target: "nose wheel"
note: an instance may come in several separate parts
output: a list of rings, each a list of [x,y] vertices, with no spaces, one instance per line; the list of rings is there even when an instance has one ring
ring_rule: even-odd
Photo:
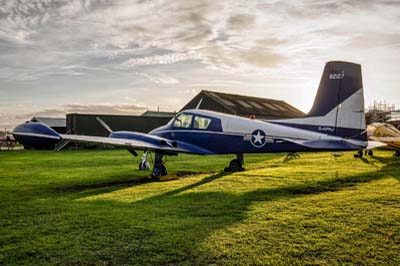
[[[147,151],[145,151],[142,156],[141,162],[139,164],[139,170],[150,170],[150,164],[148,160],[147,159],[147,155],[148,155]]]

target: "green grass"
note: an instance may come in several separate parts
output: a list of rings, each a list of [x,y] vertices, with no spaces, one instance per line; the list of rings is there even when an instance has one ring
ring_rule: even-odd
[[[351,152],[335,159],[328,153],[302,154],[301,159],[285,160],[285,154],[246,156],[246,171],[232,174],[220,172],[228,163],[232,156],[212,156],[206,157],[182,155],[168,158],[169,172],[188,171],[194,173],[189,177],[166,182],[149,182],[145,177],[149,174],[136,170],[140,160],[121,150],[106,151],[70,151],[54,152],[30,151],[0,152],[0,265],[204,265],[369,265],[400,265],[400,160],[392,157],[390,152],[376,152],[376,158],[354,159]]]

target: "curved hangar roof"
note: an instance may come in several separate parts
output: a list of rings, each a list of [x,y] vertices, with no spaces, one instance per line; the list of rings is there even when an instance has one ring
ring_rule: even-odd
[[[189,109],[194,109],[197,107],[200,109],[205,109],[225,113],[241,116],[248,117],[252,115],[255,115],[257,119],[269,119],[292,118],[297,118],[305,115],[303,112],[283,101],[263,98],[254,97],[223,93],[203,90],[197,95],[191,101],[182,108],[181,111]]]

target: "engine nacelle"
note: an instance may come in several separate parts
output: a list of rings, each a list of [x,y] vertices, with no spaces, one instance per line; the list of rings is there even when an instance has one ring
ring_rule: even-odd
[[[26,147],[30,147],[36,149],[54,149],[55,145],[62,140],[60,135],[55,131],[46,125],[40,122],[26,122],[26,123],[19,125],[14,129],[12,134],[17,141]]]

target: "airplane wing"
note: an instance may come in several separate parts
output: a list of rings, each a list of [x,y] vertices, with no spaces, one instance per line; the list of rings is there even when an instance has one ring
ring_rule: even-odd
[[[131,139],[116,138],[106,137],[93,136],[77,135],[72,135],[60,134],[62,139],[67,140],[74,142],[88,143],[101,144],[122,147],[127,148],[150,149],[168,149],[172,148],[172,145],[164,144],[166,145],[157,145],[143,141],[139,140]]]
[[[121,131],[117,132],[112,132],[109,137],[61,134],[58,133],[44,124],[37,122],[28,122],[18,126],[14,129],[13,134],[17,139],[17,140],[25,145],[38,149],[42,149],[47,148],[52,149],[58,143],[63,140],[67,141],[76,142],[102,144],[129,149],[130,150],[147,150],[161,152],[168,154],[184,153],[199,154],[213,154],[213,152],[185,142],[180,142],[152,135],[138,132],[125,132]]]
[[[106,137],[61,134],[60,137],[65,140],[68,140],[73,142],[101,144],[124,148],[130,149],[141,150],[161,151],[167,153],[180,153],[203,154],[212,154],[212,152],[196,146],[183,142],[178,142],[163,138],[142,133],[132,132],[130,133],[126,133],[127,136],[121,135]]]

